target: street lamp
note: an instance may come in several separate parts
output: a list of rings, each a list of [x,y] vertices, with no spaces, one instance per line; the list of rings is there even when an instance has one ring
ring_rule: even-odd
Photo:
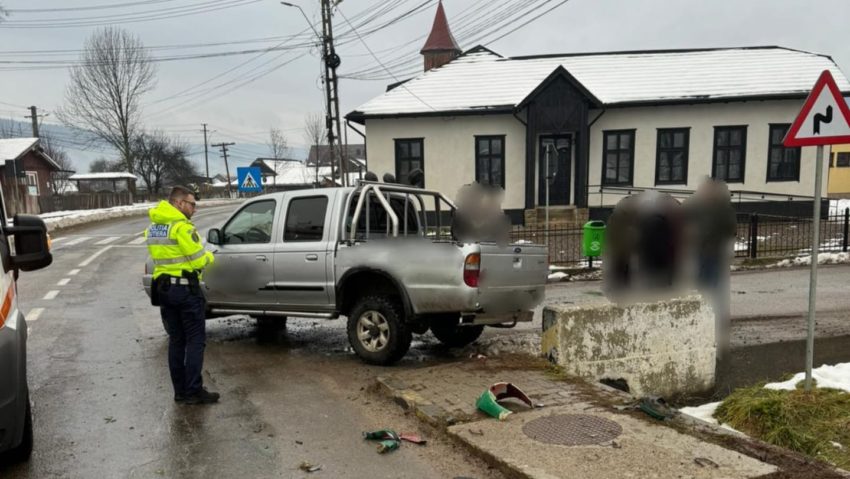
[[[296,4],[281,1],[280,3],[285,6],[297,8],[302,14],[310,27],[318,38],[323,38],[314,27],[312,22],[301,7]]]

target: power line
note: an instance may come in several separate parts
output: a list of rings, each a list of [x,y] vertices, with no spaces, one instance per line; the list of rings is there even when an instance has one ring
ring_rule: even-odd
[[[138,1],[116,4],[70,7],[50,8],[26,9],[7,9],[7,12],[15,14],[18,13],[36,13],[57,12],[78,11],[121,8],[125,8],[129,6],[133,6],[155,4],[176,1],[174,0],[141,0],[143,1]]]
[[[263,0],[209,0],[202,3],[168,9],[162,9],[155,11],[138,12],[130,14],[101,16],[97,17],[82,17],[66,19],[51,19],[24,21],[7,20],[0,24],[0,28],[22,29],[20,28],[39,29],[74,28],[81,27],[102,26],[178,18],[211,12],[258,3]]]

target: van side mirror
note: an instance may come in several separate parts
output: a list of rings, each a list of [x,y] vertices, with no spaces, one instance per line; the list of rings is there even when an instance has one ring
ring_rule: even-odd
[[[217,228],[213,228],[208,231],[207,242],[214,245],[222,245],[221,236],[222,238],[221,231]]]
[[[11,259],[11,265],[14,270],[32,271],[44,268],[52,263],[52,255],[49,250],[47,228],[43,220],[37,216],[29,215],[15,215],[13,219],[13,226],[6,228],[6,232],[14,237],[15,252]]]

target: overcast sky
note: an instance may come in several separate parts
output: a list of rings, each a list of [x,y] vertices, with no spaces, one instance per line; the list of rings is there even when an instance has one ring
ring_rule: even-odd
[[[192,142],[195,158],[203,161],[201,122],[216,130],[211,141],[234,141],[233,154],[238,165],[268,153],[262,145],[271,127],[282,128],[292,145],[304,147],[303,122],[305,114],[323,111],[318,49],[305,46],[313,36],[299,11],[271,0],[0,0],[11,13],[0,29],[0,61],[43,60],[74,60],[85,39],[96,26],[58,27],[59,22],[81,17],[90,22],[114,21],[116,15],[134,14],[136,18],[165,17],[150,21],[119,24],[139,36],[147,47],[218,43],[226,45],[153,49],[152,56],[165,57],[266,48],[278,45],[294,47],[290,50],[158,63],[157,88],[144,98],[146,127],[163,129]],[[480,43],[505,56],[618,50],[779,45],[831,55],[844,72],[850,72],[850,0],[568,0],[444,0],[444,8],[462,50]],[[334,20],[334,30],[339,36],[341,111],[345,114],[384,90],[386,85],[422,70],[418,51],[431,27],[437,0],[344,0]],[[28,113],[19,106],[36,105],[43,111],[54,111],[61,105],[68,76],[66,69],[20,70],[20,65],[0,65],[0,116],[21,118]],[[129,4],[122,7],[55,12],[28,12],[23,10]],[[318,20],[319,0],[291,0],[300,4],[311,19]],[[388,74],[351,30],[343,15],[357,27],[364,41],[393,74]],[[555,9],[500,40],[495,39],[555,5]],[[51,54],[13,53],[9,51],[47,50]],[[415,12],[385,27],[393,18],[411,10]],[[93,156],[107,153],[78,154],[84,164]],[[51,28],[32,28],[34,21]],[[259,39],[269,39],[247,43],[231,43]],[[178,12],[193,13],[174,18]],[[349,134],[350,143],[359,139]],[[303,156],[301,148],[293,156]]]

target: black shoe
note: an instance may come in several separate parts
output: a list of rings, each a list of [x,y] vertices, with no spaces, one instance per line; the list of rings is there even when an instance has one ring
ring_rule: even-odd
[[[198,393],[191,395],[185,397],[183,401],[185,404],[189,404],[193,405],[198,404],[210,404],[218,402],[220,395],[219,393],[207,391],[204,387]]]
[[[174,401],[178,403],[182,403],[186,401],[186,396],[185,396],[181,394],[175,394],[174,399]]]

